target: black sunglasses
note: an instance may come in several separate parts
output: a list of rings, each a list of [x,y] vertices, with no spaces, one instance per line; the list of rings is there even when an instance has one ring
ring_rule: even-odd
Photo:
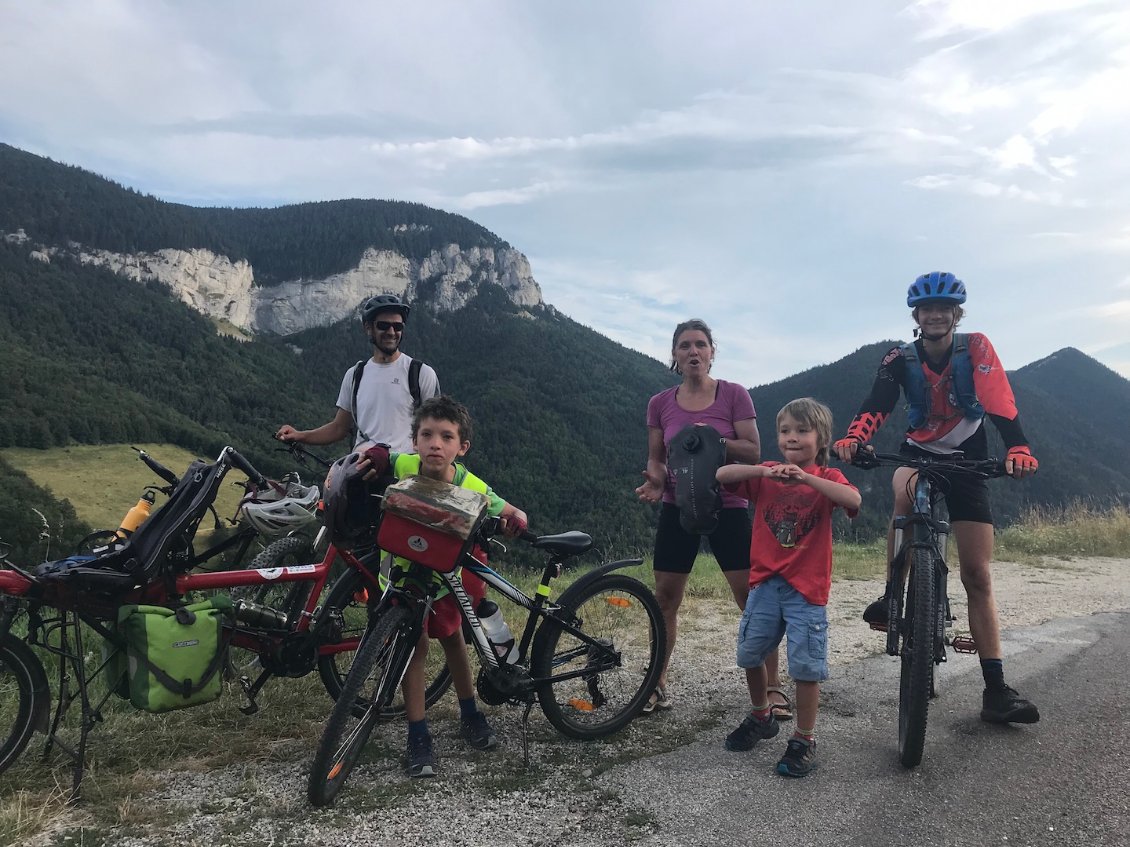
[[[390,330],[390,329],[399,334],[403,333],[405,324],[403,322],[375,321],[374,324],[377,329],[382,332]]]

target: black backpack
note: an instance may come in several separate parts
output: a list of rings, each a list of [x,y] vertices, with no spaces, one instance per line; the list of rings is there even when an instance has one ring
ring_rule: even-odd
[[[360,430],[357,424],[357,398],[364,368],[369,359],[362,359],[355,365],[352,383],[351,413],[354,420],[354,442],[356,443],[356,434],[360,434],[363,440],[369,440],[367,434]],[[409,366],[408,376],[410,393],[413,399],[413,410],[417,409],[422,401],[420,381],[420,372],[424,363],[418,359],[412,359]]]
[[[726,441],[717,430],[707,425],[688,425],[675,436],[668,445],[668,469],[675,481],[675,501],[680,513],[680,525],[689,533],[704,535],[714,531],[722,505],[720,486],[716,479],[716,471],[725,463]]]

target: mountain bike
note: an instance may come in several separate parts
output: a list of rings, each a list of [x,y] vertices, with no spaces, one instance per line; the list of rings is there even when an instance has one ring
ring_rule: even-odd
[[[121,606],[138,603],[180,608],[186,595],[203,592],[283,588],[283,599],[277,607],[242,598],[234,603],[234,616],[223,623],[225,647],[237,647],[257,655],[257,679],[239,679],[248,703],[240,709],[247,715],[258,711],[256,696],[271,676],[302,677],[317,668],[327,690],[334,698],[341,693],[349,657],[355,652],[366,629],[369,613],[382,593],[378,550],[348,552],[331,546],[320,563],[206,572],[184,572],[197,558],[191,554],[191,539],[228,470],[240,469],[259,490],[269,482],[234,449],[226,446],[214,463],[194,462],[164,505],[130,537],[101,556],[81,555],[24,568],[0,554],[0,772],[7,768],[26,747],[36,729],[47,736],[44,759],[57,747],[74,761],[73,799],[78,799],[88,735],[117,687],[118,679],[107,679],[107,694],[97,697],[90,684],[105,673],[125,644],[115,625]],[[64,716],[75,701],[80,705],[78,741],[71,746],[60,735]],[[92,632],[113,647],[102,662],[89,671],[92,653],[86,641]],[[55,709],[51,715],[52,690],[40,653],[56,658]],[[346,569],[323,596],[333,564]],[[388,714],[395,714],[396,702],[385,703]]]
[[[886,653],[901,657],[898,748],[900,763],[910,769],[922,761],[930,700],[936,693],[935,667],[946,660],[948,646],[956,652],[975,653],[977,648],[970,637],[952,635],[953,621],[947,589],[949,571],[945,558],[949,529],[943,502],[948,478],[959,475],[987,479],[1005,475],[1004,464],[996,459],[974,460],[945,457],[918,457],[873,452],[869,449],[859,449],[851,463],[866,470],[884,466],[914,468],[917,472],[908,479],[907,489],[912,505],[911,513],[894,518],[894,557],[890,564],[886,623],[872,626],[886,632]]]
[[[312,805],[329,805],[341,790],[387,705],[394,700],[437,593],[445,589],[454,595],[481,666],[475,683],[479,697],[487,704],[525,704],[527,718],[536,698],[549,722],[566,737],[596,739],[621,730],[641,709],[658,682],[666,639],[664,621],[653,592],[635,578],[612,572],[641,562],[640,558],[605,564],[584,575],[563,592],[557,603],[549,601],[551,583],[569,559],[591,549],[593,541],[586,533],[574,531],[539,537],[526,532],[522,538],[549,555],[533,599],[492,569],[467,553],[459,561],[512,603],[528,611],[525,626],[512,648],[517,656],[500,659],[499,646],[490,641],[456,572],[441,573],[413,562],[395,567],[375,614],[372,628],[358,652],[340,698],[332,711],[312,765],[307,793]],[[497,524],[488,520],[479,543],[485,546]]]

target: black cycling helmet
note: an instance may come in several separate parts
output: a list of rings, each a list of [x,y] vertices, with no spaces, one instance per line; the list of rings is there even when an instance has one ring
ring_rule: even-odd
[[[329,542],[341,549],[349,549],[358,543],[371,543],[375,540],[380,514],[380,501],[373,493],[357,467],[363,456],[357,453],[351,453],[333,463],[327,475],[323,489],[324,522]]]
[[[942,302],[958,305],[965,302],[967,294],[965,284],[952,273],[935,271],[931,273],[920,275],[909,287],[907,297],[907,305],[912,308],[929,301]]]
[[[370,323],[378,313],[390,311],[397,311],[406,321],[410,311],[410,307],[401,301],[396,294],[380,294],[367,299],[361,306],[361,315],[363,323]]]

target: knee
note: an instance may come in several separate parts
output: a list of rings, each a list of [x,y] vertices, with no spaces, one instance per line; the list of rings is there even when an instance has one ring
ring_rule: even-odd
[[[991,573],[988,563],[982,563],[968,564],[962,561],[960,572],[961,581],[967,593],[973,595],[987,595],[992,593],[992,584]]]

